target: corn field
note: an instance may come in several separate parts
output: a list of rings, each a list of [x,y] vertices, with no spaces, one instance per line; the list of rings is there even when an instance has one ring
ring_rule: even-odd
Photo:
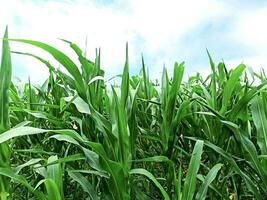
[[[202,77],[199,73],[184,80],[184,63],[174,63],[173,74],[168,74],[164,67],[161,80],[156,82],[151,81],[143,57],[140,66],[140,75],[129,76],[128,48],[126,45],[125,65],[122,74],[115,77],[119,84],[105,78],[105,74],[100,63],[100,50],[96,51],[95,60],[91,61],[84,56],[84,52],[75,44],[69,41],[61,40],[75,52],[79,62],[78,64],[60,50],[43,42],[18,39],[8,39],[7,29],[2,41],[2,51],[0,75],[0,200],[16,199],[21,200],[39,199],[44,200],[83,199],[126,200],[131,199],[146,200],[171,199],[178,200],[229,199],[233,200],[242,199],[267,199],[267,100],[266,77],[263,70],[257,74],[242,64],[229,71],[223,62],[215,65],[208,51],[211,71],[207,77]],[[12,74],[11,53],[32,57],[40,61],[49,71],[49,76],[41,86],[33,84],[29,81],[23,84],[14,84],[11,78]],[[11,42],[35,46],[49,53],[68,72],[63,72],[38,55],[10,50],[9,46]]]

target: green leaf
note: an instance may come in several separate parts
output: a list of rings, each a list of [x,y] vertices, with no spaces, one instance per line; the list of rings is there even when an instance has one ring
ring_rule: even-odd
[[[216,97],[217,99],[216,83],[216,72],[215,65],[208,50],[209,49],[206,49],[209,59],[212,72],[211,73],[212,78],[211,83],[211,90],[212,102],[211,100],[212,104],[212,108],[215,109],[217,108],[217,104]]]
[[[89,107],[89,105],[81,98],[76,96],[74,97],[68,96],[70,97],[66,97],[63,99],[67,102],[72,103],[76,106],[77,109],[80,113],[91,114]]]
[[[264,105],[264,102],[261,96],[257,97],[254,98],[256,99],[253,99],[251,108],[253,120],[257,129],[257,142],[261,150],[262,155],[263,154],[267,154],[267,119],[265,111],[266,105]]]
[[[137,160],[133,160],[133,162],[170,162],[170,160],[165,156],[154,156],[152,157],[144,158]]]
[[[71,48],[75,51],[76,55],[77,55],[82,67],[83,76],[86,81],[87,84],[89,80],[89,79],[93,77],[93,75],[97,75],[99,74],[94,74],[94,68],[96,68],[95,64],[87,59],[82,53],[82,51],[75,43],[62,39],[61,40],[69,44]]]
[[[56,183],[53,179],[47,178],[49,179],[45,179],[44,183],[45,183],[46,188],[48,196],[47,195],[47,200],[62,200],[60,193],[60,191]]]
[[[118,133],[119,151],[119,156],[120,160],[125,166],[125,168],[128,164],[128,162],[131,158],[131,154],[129,144],[129,133],[126,115],[125,110],[122,106],[118,99],[117,95],[114,89],[115,88],[112,88],[113,92],[113,97],[115,105],[115,110],[116,124],[118,128]]]
[[[129,171],[129,174],[131,174],[144,175],[145,176],[153,182],[158,188],[163,196],[165,200],[169,200],[170,198],[165,190],[162,186],[157,180],[150,172],[145,169],[141,168],[135,168],[137,169],[133,169]]]
[[[188,168],[186,176],[183,190],[182,195],[183,193],[182,198],[184,200],[192,200],[194,195],[196,186],[197,178],[197,173],[201,162],[201,158],[203,147],[204,142],[200,140],[197,140],[195,145],[193,151],[190,161],[189,168]]]
[[[8,30],[7,27],[4,36],[2,48],[2,52],[0,74],[0,134],[4,131],[8,129],[9,129],[9,88],[11,84],[11,70],[12,72],[11,62],[10,49],[8,39],[7,41],[8,35]]]
[[[47,130],[39,129],[40,128],[26,127],[16,127],[18,128],[13,128],[5,132],[0,135],[0,144],[5,142],[11,139],[16,137],[29,135],[33,135],[41,133],[47,132]]]
[[[62,197],[64,193],[63,190],[63,183],[62,172],[62,168],[60,163],[52,164],[49,163],[53,163],[57,161],[58,161],[58,157],[56,155],[54,156],[50,156],[48,159],[47,164],[48,162],[47,171],[47,178],[51,179],[56,183],[57,187],[60,192],[60,193]]]
[[[215,145],[208,141],[204,141],[204,144],[222,156],[231,166],[235,171],[236,172],[245,180],[247,186],[251,192],[253,192],[256,198],[257,199],[261,199],[260,193],[259,192],[257,188],[253,182],[247,174],[242,171],[242,169],[240,169],[236,162],[233,158],[232,155],[226,152],[221,148]],[[197,139],[192,137],[188,137],[188,139],[194,140],[197,141]]]
[[[219,170],[220,170],[223,165],[221,164],[216,164],[208,173],[199,189],[197,194],[196,195],[195,199],[198,200],[204,200],[206,199],[206,195],[208,188],[212,182],[216,177]]]
[[[31,159],[25,163],[24,163],[20,165],[15,168],[16,174],[20,174],[18,173],[24,168],[28,166],[30,166],[40,162],[42,159],[38,158],[34,158],[32,159]]]
[[[150,99],[149,90],[149,80],[145,67],[144,59],[142,55],[142,71],[143,81],[144,89],[145,97],[146,99]]]
[[[243,135],[242,136],[239,132],[240,143],[241,141],[242,146],[244,149],[248,154],[248,159],[250,159],[252,167],[257,172],[259,177],[262,181],[262,184],[264,184],[264,189],[266,193],[267,191],[267,173],[265,173],[266,167],[266,163],[261,163],[258,157],[257,151],[256,148],[252,142],[248,138]]]
[[[2,133],[10,128],[10,122],[9,101],[9,91],[11,84],[11,75],[12,71],[11,62],[10,49],[8,40],[8,29],[6,26],[6,29],[3,40],[2,49],[2,53],[0,71],[0,135],[2,135]],[[7,143],[2,143],[4,144],[0,144],[0,167],[10,167],[10,149]],[[9,180],[4,177],[0,176],[0,193],[1,199],[6,199],[7,197],[6,196],[9,191],[10,184]]]
[[[170,91],[168,94],[167,99],[167,103],[165,107],[164,106],[163,118],[162,131],[161,129],[163,148],[164,154],[166,154],[171,159],[173,143],[175,138],[175,133],[174,129],[175,129],[174,123],[176,102],[177,95],[182,81],[184,70],[184,63],[179,64],[175,63],[173,75],[173,79]]]
[[[55,48],[49,45],[42,42],[30,40],[20,39],[10,39],[8,40],[13,41],[20,42],[32,45],[40,48],[46,51],[52,55],[59,63],[63,65],[72,76],[75,79],[76,83],[77,90],[83,99],[86,99],[85,89],[82,77],[80,72],[78,68],[74,62],[66,55],[62,52]]]
[[[233,70],[229,79],[226,83],[225,88],[224,86],[223,93],[222,106],[220,112],[221,113],[223,114],[226,110],[228,106],[229,104],[230,106],[230,101],[231,97],[236,85],[238,82],[238,80],[242,74],[245,69],[246,66],[244,64],[240,64],[237,68]]]
[[[129,69],[128,52],[128,42],[126,45],[126,59],[124,68],[122,77],[121,90],[121,104],[123,108],[125,108],[129,92]]]
[[[4,168],[0,168],[0,175],[8,177],[12,179],[13,181],[23,185],[24,187],[28,188],[28,190],[34,194],[38,199],[44,200],[46,199],[44,195],[40,192],[35,190],[27,181],[23,176],[19,175],[18,175],[10,169]]]
[[[100,199],[97,194],[97,193],[94,189],[90,182],[82,175],[80,173],[68,171],[69,176],[75,181],[80,184],[83,189],[83,191],[87,193],[90,197],[92,200],[96,200]]]

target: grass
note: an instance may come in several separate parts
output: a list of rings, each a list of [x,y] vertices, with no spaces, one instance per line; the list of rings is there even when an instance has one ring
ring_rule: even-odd
[[[116,200],[139,199],[170,199],[181,200],[204,199],[267,199],[267,100],[266,77],[264,71],[257,73],[247,70],[244,63],[229,71],[222,62],[215,65],[208,51],[211,68],[211,73],[205,79],[199,74],[190,77],[187,81],[183,81],[184,63],[175,63],[171,77],[164,68],[160,85],[151,81],[142,57],[140,75],[129,76],[128,47],[126,47],[125,65],[123,72],[118,78],[121,82],[120,86],[112,85],[105,77],[100,64],[100,51],[96,51],[95,61],[91,61],[84,57],[83,51],[74,43],[62,40],[77,54],[79,65],[61,51],[47,44],[36,41],[16,39],[8,39],[7,29],[3,41],[0,81],[0,199],[41,199],[45,200],[82,199],[112,199]],[[11,52],[33,57],[43,63],[50,75],[41,86],[33,84],[29,81],[22,86],[14,84],[11,80]],[[38,47],[51,54],[69,73],[64,73],[39,56],[29,53],[10,51],[8,42],[18,42]]]

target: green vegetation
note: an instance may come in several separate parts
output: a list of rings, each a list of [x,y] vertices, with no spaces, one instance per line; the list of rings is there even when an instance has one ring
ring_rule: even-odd
[[[45,199],[49,200],[76,199],[112,199],[116,200],[139,199],[173,199],[177,200],[208,199],[267,199],[267,100],[266,77],[264,72],[258,74],[249,70],[242,64],[234,69],[228,71],[223,63],[214,64],[209,54],[211,74],[205,78],[198,74],[189,78],[187,82],[183,82],[184,63],[175,63],[172,78],[168,75],[167,70],[163,69],[161,84],[150,81],[143,58],[140,75],[129,76],[128,47],[126,47],[125,65],[122,75],[116,78],[121,81],[120,87],[112,84],[104,79],[104,73],[100,64],[100,50],[96,51],[95,61],[88,60],[78,46],[68,41],[63,40],[76,54],[79,60],[79,65],[59,50],[47,44],[38,41],[9,39],[6,31],[3,41],[0,82],[0,199]],[[69,73],[65,73],[56,68],[44,59],[30,53],[14,52],[38,59],[49,71],[49,77],[40,87],[29,82],[24,84],[14,84],[11,80],[11,60],[9,42],[17,42],[38,47],[51,54]],[[247,79],[250,73],[251,79]]]

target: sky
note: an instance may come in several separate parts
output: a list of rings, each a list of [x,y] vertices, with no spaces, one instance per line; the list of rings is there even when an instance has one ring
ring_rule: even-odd
[[[89,60],[94,58],[96,48],[101,48],[101,63],[106,72],[105,76],[108,78],[121,73],[124,65],[125,57],[125,46],[128,41],[129,47],[130,74],[139,74],[141,67],[141,55],[143,54],[146,65],[149,69],[151,79],[160,78],[163,66],[171,73],[173,69],[174,62],[179,62],[185,61],[186,76],[193,75],[197,72],[207,74],[210,70],[209,62],[206,52],[207,47],[216,63],[223,60],[228,68],[233,68],[242,62],[256,70],[267,67],[267,1],[263,0],[200,0],[116,0],[11,0],[0,0],[0,34],[4,34],[5,26],[8,25],[10,38],[28,39],[41,41],[49,44],[63,51],[77,62],[76,57],[67,44],[63,42],[58,38],[69,40],[79,45],[83,51],[86,47]],[[33,58],[12,53],[13,76],[25,81],[30,77],[33,82],[40,83],[48,77],[48,69]],[[28,52],[43,57],[57,67],[60,65],[48,54],[38,49],[28,45],[15,42],[11,42],[11,49],[15,51]]]

